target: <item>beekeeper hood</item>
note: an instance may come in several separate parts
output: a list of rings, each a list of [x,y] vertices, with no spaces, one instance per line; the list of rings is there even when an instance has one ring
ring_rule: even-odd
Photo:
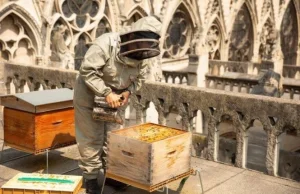
[[[140,19],[134,23],[133,23],[130,31],[120,35],[121,41],[120,55],[133,59],[137,60],[141,60],[159,55],[160,54],[159,45],[160,32],[162,25],[160,21],[156,17],[152,16],[148,16]]]

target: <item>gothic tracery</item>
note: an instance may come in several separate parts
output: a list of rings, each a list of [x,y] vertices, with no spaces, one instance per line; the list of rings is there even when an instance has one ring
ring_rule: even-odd
[[[236,17],[230,39],[229,52],[229,60],[232,61],[250,61],[252,56],[253,38],[253,29],[251,19],[247,6],[244,4],[238,13]]]
[[[167,58],[178,58],[183,56],[187,54],[191,40],[192,31],[192,27],[190,21],[190,20],[186,12],[182,9],[178,9],[174,14],[172,20],[171,20],[165,37],[164,46],[165,50],[164,57]]]

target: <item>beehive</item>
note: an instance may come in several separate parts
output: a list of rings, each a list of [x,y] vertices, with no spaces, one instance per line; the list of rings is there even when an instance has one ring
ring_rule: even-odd
[[[0,193],[5,194],[33,194],[37,193],[52,194],[77,194],[80,189],[82,185],[82,177],[80,176],[67,175],[45,174],[20,173],[11,179],[1,187]]]
[[[54,90],[49,90],[25,93],[3,96],[1,98],[1,105],[4,106],[4,142],[11,147],[17,149],[27,152],[37,154],[44,152],[46,150],[61,147],[75,143],[74,117],[73,100],[73,91],[69,89],[58,89]]]
[[[110,132],[108,136],[107,176],[114,179],[133,185],[146,190],[153,191],[152,186],[168,182],[177,177],[180,177],[191,172],[191,133],[189,132],[167,127],[151,123],[144,124]]]

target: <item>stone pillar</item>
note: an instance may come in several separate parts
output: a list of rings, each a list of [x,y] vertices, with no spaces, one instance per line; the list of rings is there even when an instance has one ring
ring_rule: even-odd
[[[275,157],[276,151],[276,146],[277,142],[275,134],[275,129],[269,129],[268,131],[267,129],[268,141],[267,146],[266,163],[267,171],[269,175],[273,175],[274,177],[274,163],[277,158]]]
[[[253,75],[254,73],[254,66],[252,62],[247,62],[247,74],[249,74]]]
[[[300,66],[300,49],[299,51],[300,47],[298,45],[298,49],[296,59],[296,66]]]
[[[206,78],[205,76],[209,69],[209,56],[207,51],[206,53],[202,53],[198,55],[190,55],[189,58],[189,64],[187,69],[188,73],[188,85],[193,86],[202,87],[206,87]],[[196,128],[195,132],[201,133],[205,132],[203,130],[203,123],[202,112],[198,110],[196,120]]]

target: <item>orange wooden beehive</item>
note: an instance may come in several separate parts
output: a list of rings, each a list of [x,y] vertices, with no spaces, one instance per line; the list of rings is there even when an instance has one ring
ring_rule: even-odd
[[[178,178],[181,178],[191,173],[191,138],[192,136],[190,132],[180,130],[151,123],[144,124],[110,132],[108,136],[107,177],[115,179],[149,191],[153,191],[166,183]]]
[[[27,152],[36,154],[41,153],[49,149],[61,147],[75,143],[74,117],[73,100],[73,91],[69,89],[58,89],[54,90],[48,90],[26,93],[21,93],[13,95],[9,95],[1,97],[1,103],[4,107],[4,142],[11,147],[17,149]]]

